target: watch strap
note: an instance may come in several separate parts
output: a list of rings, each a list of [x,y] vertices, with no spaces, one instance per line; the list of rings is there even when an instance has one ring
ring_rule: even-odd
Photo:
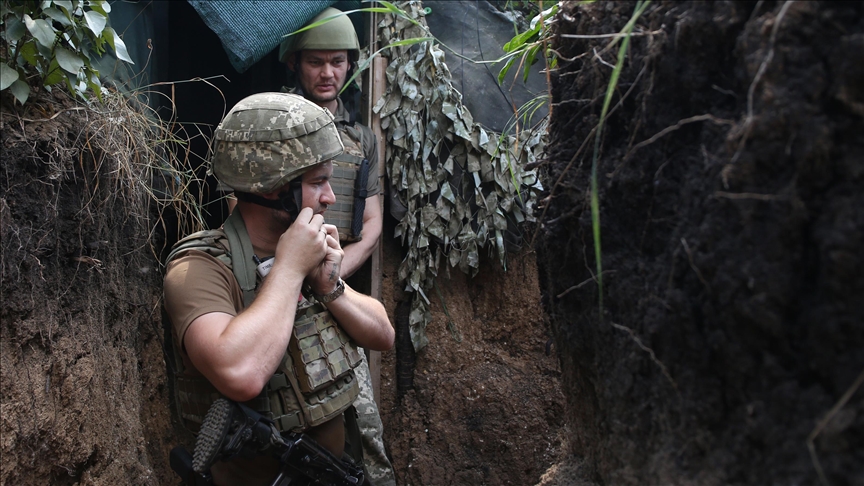
[[[326,304],[331,302],[340,296],[344,293],[345,287],[344,281],[340,277],[337,281],[335,289],[329,293],[324,295],[313,294],[315,298],[319,303]]]

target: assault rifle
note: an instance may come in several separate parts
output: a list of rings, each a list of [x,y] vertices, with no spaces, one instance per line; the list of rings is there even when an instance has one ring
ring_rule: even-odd
[[[270,486],[296,486],[309,484],[339,486],[357,486],[364,483],[363,469],[349,462],[340,460],[305,434],[290,432],[279,432],[272,421],[244,405],[221,397],[213,403],[207,413],[197,437],[193,456],[182,446],[175,447],[170,454],[170,467],[190,486],[211,486],[213,482],[209,469],[218,460],[229,460],[235,457],[252,457],[269,454],[279,461],[279,470]]]

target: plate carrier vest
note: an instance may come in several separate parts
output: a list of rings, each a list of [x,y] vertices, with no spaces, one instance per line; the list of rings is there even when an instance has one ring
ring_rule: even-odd
[[[280,431],[300,432],[328,421],[350,407],[359,394],[359,385],[353,370],[362,360],[357,347],[346,333],[340,328],[324,305],[315,301],[308,289],[304,289],[304,298],[297,308],[292,336],[286,353],[276,372],[258,396],[244,404],[274,421]],[[262,281],[252,263],[253,251],[240,211],[234,210],[221,229],[200,231],[183,238],[175,244],[166,260],[166,264],[189,251],[202,251],[217,259],[232,270],[243,294],[244,308],[251,304]],[[212,402],[222,396],[205,377],[185,375],[178,349],[179,343],[175,343],[175,401],[180,416],[187,428],[196,434]]]
[[[369,176],[369,162],[365,155],[364,139],[373,135],[364,132],[367,128],[361,125],[338,122],[337,128],[344,146],[344,152],[332,159],[333,171],[330,184],[336,197],[336,203],[327,208],[327,223],[337,226],[341,241],[354,242],[361,240],[362,236],[363,217],[367,195],[367,184]],[[377,177],[377,173],[370,176]]]

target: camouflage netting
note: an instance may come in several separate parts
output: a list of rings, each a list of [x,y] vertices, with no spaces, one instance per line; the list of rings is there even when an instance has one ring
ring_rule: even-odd
[[[424,329],[430,319],[428,291],[433,288],[441,259],[471,276],[478,272],[480,251],[485,249],[506,268],[506,248],[521,244],[522,223],[533,222],[532,212],[541,186],[534,171],[525,169],[543,148],[545,122],[515,135],[491,133],[473,121],[472,116],[462,103],[462,94],[453,87],[443,51],[432,40],[413,45],[393,46],[383,52],[390,59],[387,71],[388,89],[373,109],[381,115],[381,125],[386,135],[386,169],[391,185],[393,204],[405,206],[395,233],[408,252],[399,269],[399,277],[406,282],[406,290],[413,292],[410,321],[411,337],[416,350],[428,344]],[[403,39],[431,37],[425,23],[421,2],[411,1],[396,4],[417,22],[388,14],[377,26],[379,43],[384,47]]]

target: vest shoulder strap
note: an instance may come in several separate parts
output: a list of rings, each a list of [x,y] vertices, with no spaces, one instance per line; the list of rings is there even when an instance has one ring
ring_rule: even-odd
[[[337,126],[341,136],[343,136],[343,144],[345,141],[345,134],[361,152],[365,154],[364,138],[362,132],[357,125],[342,122]],[[333,158],[335,161],[357,165],[361,164],[365,157],[366,156],[356,156],[346,151]]]
[[[231,258],[230,247],[228,247],[224,232],[220,229],[213,230],[205,230],[193,233],[183,238],[175,243],[166,259],[166,265],[187,251],[195,250],[204,252],[218,259],[230,268],[231,266]]]
[[[216,258],[231,269],[243,295],[244,307],[248,307],[254,299],[257,282],[255,267],[252,260],[254,252],[251,245],[245,225],[240,212],[235,209],[224,223],[222,228],[211,230],[200,231],[189,235],[178,241],[173,247],[166,260],[166,265],[183,253],[190,250],[202,251]]]
[[[249,307],[254,299],[256,292],[256,271],[253,260],[254,252],[243,220],[239,210],[235,209],[224,223],[223,228],[229,244],[233,250],[232,261],[232,270],[243,294],[244,302],[244,307]]]

